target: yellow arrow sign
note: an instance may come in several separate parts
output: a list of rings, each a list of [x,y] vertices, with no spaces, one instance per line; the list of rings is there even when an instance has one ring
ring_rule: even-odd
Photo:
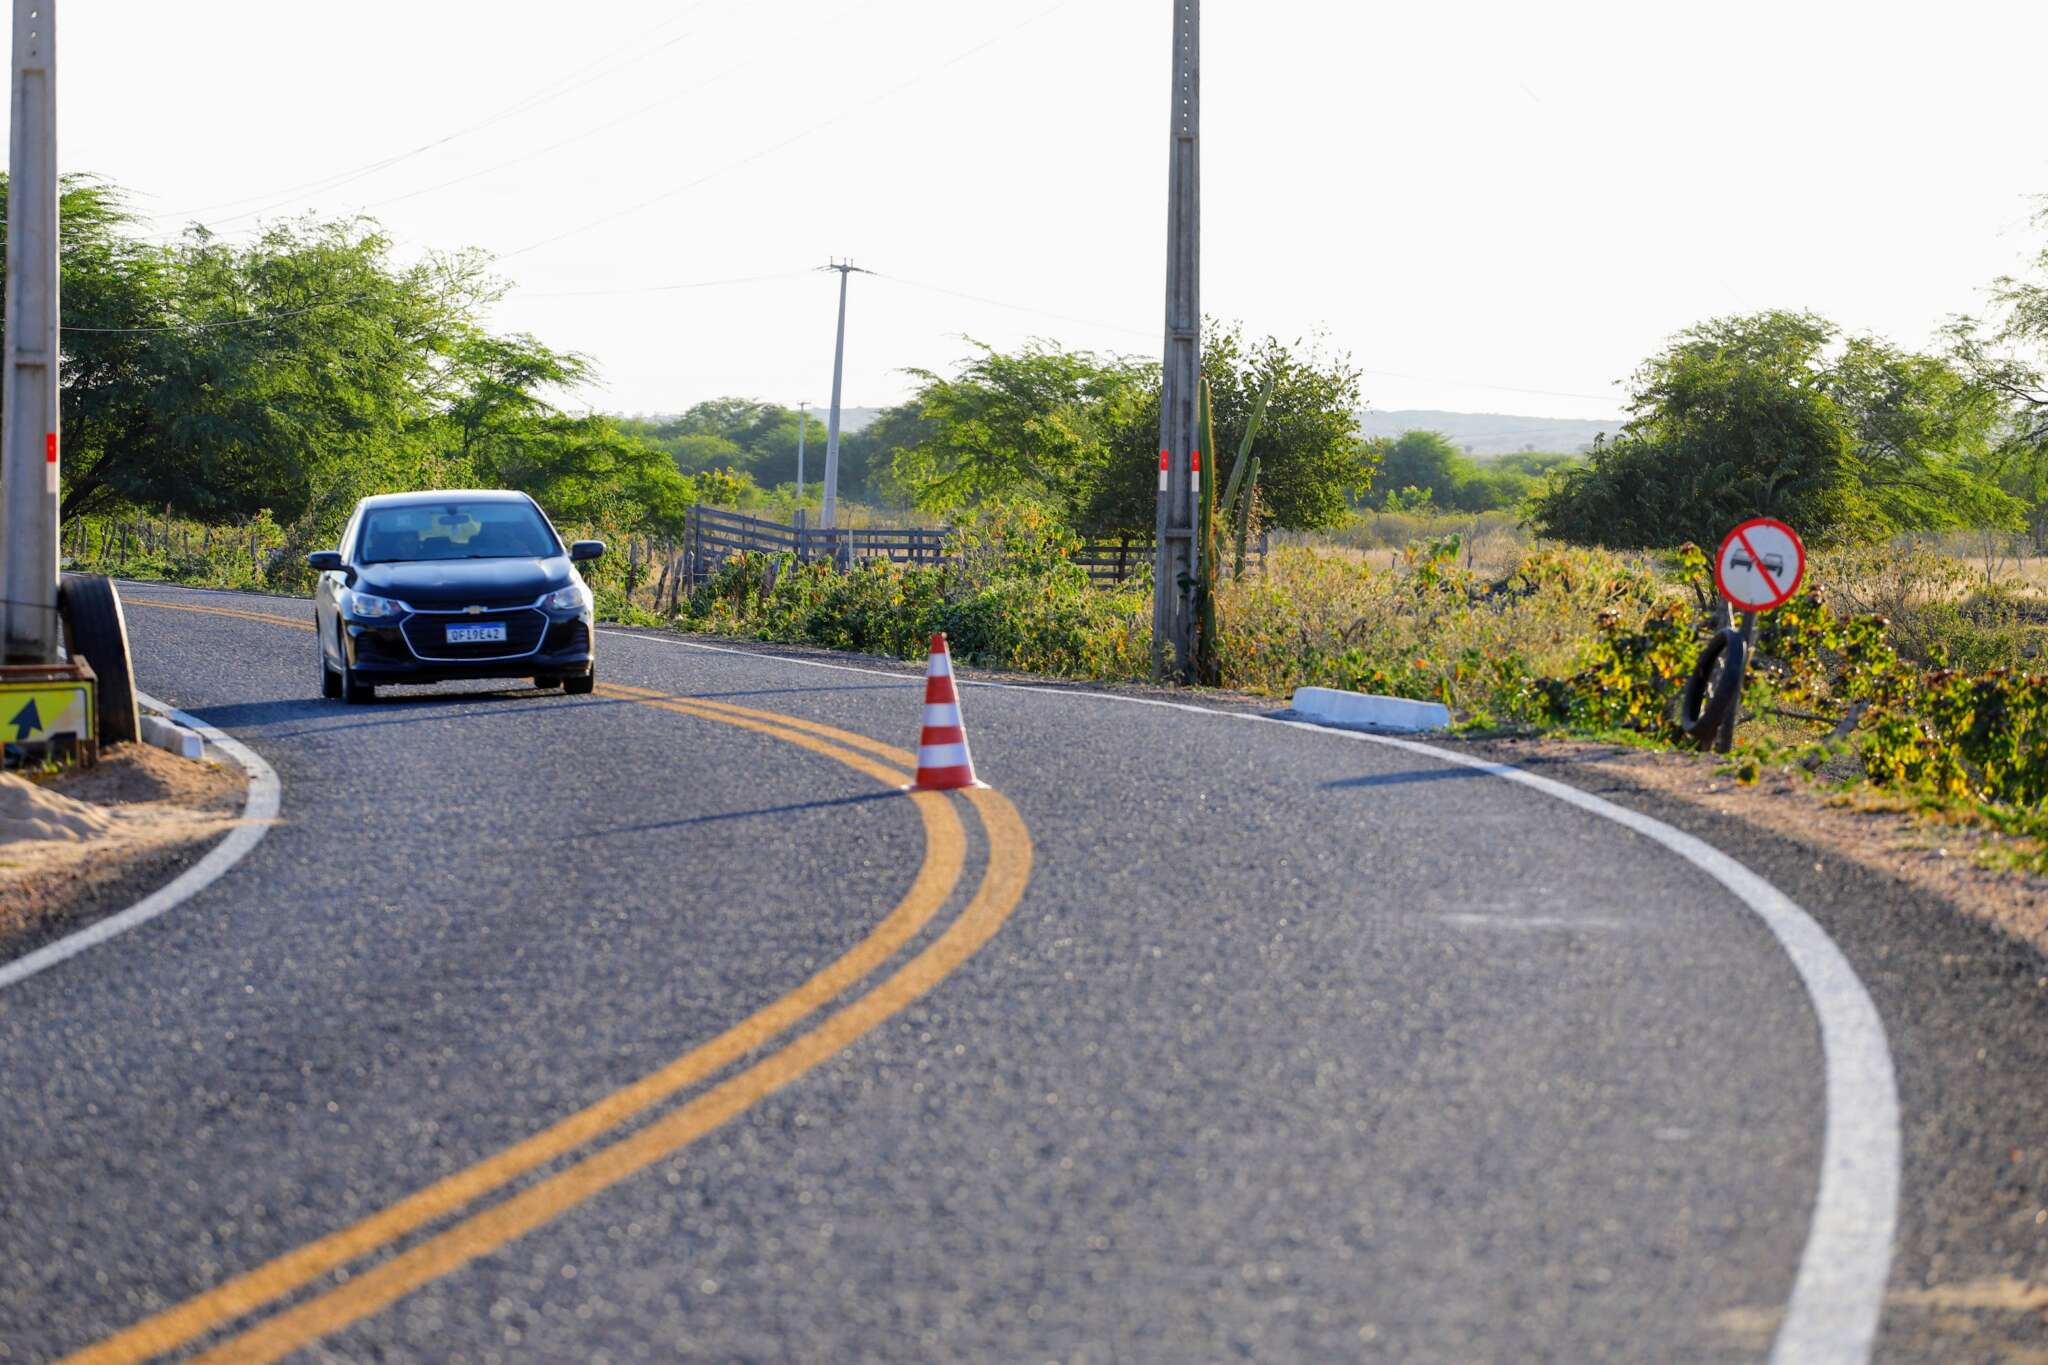
[[[81,741],[95,738],[93,727],[94,710],[91,684],[82,681],[75,683],[0,683],[0,741],[11,743],[39,743],[60,735],[70,735]]]

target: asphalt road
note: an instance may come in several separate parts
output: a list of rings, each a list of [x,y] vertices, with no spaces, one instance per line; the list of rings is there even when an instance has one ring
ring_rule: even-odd
[[[230,874],[169,914],[0,993],[0,1358],[415,1361],[854,1360],[1067,1361],[1723,1361],[1765,1356],[1814,1222],[1828,1084],[1814,1005],[1780,943],[1727,888],[1639,832],[1468,767],[1343,736],[1041,691],[967,690],[966,724],[989,795],[907,798],[892,787],[920,715],[915,681],[609,632],[596,697],[456,686],[393,692],[367,708],[319,700],[314,649],[298,601],[138,587],[128,592],[139,685],[249,743],[281,776],[284,820]],[[1700,833],[1770,879],[1828,929],[1874,997],[1898,1068],[1904,1179],[1878,1360],[2039,1360],[2048,1337],[2022,1293],[2043,1252],[2042,965],[1901,888],[1744,829],[1609,793]]]

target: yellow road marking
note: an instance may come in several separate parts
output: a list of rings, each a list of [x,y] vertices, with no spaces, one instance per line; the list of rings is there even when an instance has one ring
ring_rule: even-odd
[[[493,1207],[481,1211],[337,1287],[261,1323],[196,1358],[195,1365],[247,1365],[276,1360],[380,1310],[417,1289],[522,1236],[681,1149],[805,1075],[917,1000],[965,961],[1001,927],[1018,902],[1031,872],[1032,848],[1028,832],[1011,803],[994,790],[967,791],[989,834],[989,861],[976,896],[943,935],[870,992],[832,1014],[820,1026],[652,1124]]]
[[[777,1037],[857,982],[921,930],[950,895],[964,867],[965,837],[954,805],[934,793],[912,793],[925,827],[928,855],[905,899],[860,944],[786,996],[656,1072],[503,1151],[454,1174],[352,1225],[308,1244],[66,1358],[65,1365],[140,1361],[177,1347],[452,1212],[607,1132]],[[849,747],[907,761],[908,753],[853,733],[771,713],[671,697],[638,689],[617,689],[626,698],[766,734],[829,757],[893,787],[905,783],[908,773],[873,762]],[[977,898],[941,939],[877,990],[886,990],[958,934],[986,898],[1014,880],[1013,894],[985,933],[946,967],[947,972],[991,934],[1023,891],[1031,858],[1029,834],[1006,801],[996,808],[976,802],[991,839],[990,865]],[[646,1132],[657,1131],[716,1095],[744,1093],[727,1089],[821,1035],[860,1006],[857,1001],[816,1031],[704,1095]],[[226,609],[150,602],[152,606],[240,617],[311,630],[305,622]],[[817,1065],[818,1057],[772,1083],[710,1123],[714,1126]],[[900,1003],[846,1037],[849,1043],[937,982],[935,976]],[[1007,813],[1004,836],[1020,848],[998,850],[990,810]],[[1011,869],[998,885],[998,865]]]
[[[699,697],[681,696],[605,681],[597,690],[651,704],[684,703],[691,707],[760,719],[773,719],[786,727],[833,738],[840,743],[909,765],[915,766],[916,756],[910,750],[797,717],[753,709]]]
[[[311,620],[192,604],[180,604],[151,599],[123,598],[122,606],[145,606],[158,609],[217,615],[286,626],[311,632],[318,628]]]

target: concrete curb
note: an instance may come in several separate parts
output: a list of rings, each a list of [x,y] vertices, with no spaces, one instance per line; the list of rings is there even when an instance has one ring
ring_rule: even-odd
[[[1323,724],[1368,727],[1378,730],[1410,733],[1446,729],[1451,721],[1448,708],[1439,704],[1319,687],[1302,687],[1294,692],[1290,708],[1300,717]]]
[[[196,732],[177,725],[159,716],[145,714],[140,717],[141,736],[144,742],[190,760],[202,760],[204,755],[204,741]]]

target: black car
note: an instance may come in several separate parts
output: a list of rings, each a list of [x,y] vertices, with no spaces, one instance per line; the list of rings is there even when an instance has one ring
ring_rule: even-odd
[[[591,693],[595,683],[592,596],[574,565],[603,555],[602,541],[579,541],[566,548],[538,506],[522,492],[463,490],[377,496],[361,500],[346,526],[339,549],[309,554],[308,563],[320,572],[315,601],[323,696],[353,703],[371,701],[377,684],[418,684],[460,679],[531,678],[538,687],[562,686],[571,694]]]

